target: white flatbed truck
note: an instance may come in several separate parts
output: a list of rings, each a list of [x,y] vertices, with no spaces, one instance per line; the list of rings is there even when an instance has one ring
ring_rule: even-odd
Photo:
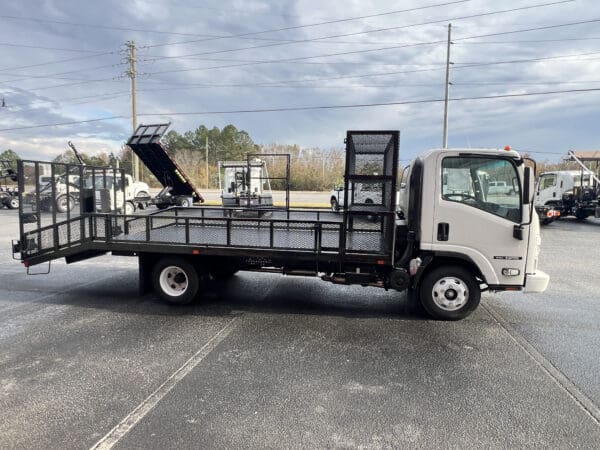
[[[210,277],[225,278],[239,270],[273,272],[292,275],[317,276],[326,281],[412,292],[431,316],[438,319],[455,320],[468,316],[479,304],[482,290],[543,292],[550,278],[537,268],[540,240],[539,224],[533,205],[533,171],[516,151],[466,149],[462,150],[433,150],[414,160],[408,179],[404,221],[400,220],[396,208],[396,191],[399,139],[398,131],[349,131],[346,138],[345,207],[342,214],[323,209],[275,211],[267,217],[253,218],[224,217],[222,208],[209,207],[173,208],[143,216],[97,212],[94,208],[64,217],[54,212],[45,214],[33,205],[20,205],[20,236],[12,251],[27,267],[64,257],[68,264],[107,253],[139,258],[140,293],[152,289],[167,302],[178,304],[190,302],[202,292],[204,281]],[[486,198],[478,181],[483,171],[511,181],[515,195],[495,197],[501,201]],[[39,162],[21,161],[19,168],[19,188],[27,182],[26,173],[36,180]],[[380,190],[378,203],[367,203],[350,195],[366,187]],[[456,193],[445,188],[443,174],[450,172],[470,189]],[[94,199],[94,192],[81,192]]]

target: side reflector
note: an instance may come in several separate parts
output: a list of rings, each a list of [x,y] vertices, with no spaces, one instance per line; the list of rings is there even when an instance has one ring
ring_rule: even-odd
[[[192,252],[193,255],[198,255],[200,254],[200,250],[198,249],[193,249]]]
[[[378,265],[384,265],[385,263],[385,261],[383,260],[377,260],[376,263]]]

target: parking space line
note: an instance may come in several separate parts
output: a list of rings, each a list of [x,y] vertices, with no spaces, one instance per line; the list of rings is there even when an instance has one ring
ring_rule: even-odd
[[[111,449],[115,445],[160,402],[163,398],[203,360],[230,334],[237,325],[240,315],[233,318],[204,345],[140,404],[101,439],[89,449],[92,450],[98,449],[100,450]]]
[[[600,408],[586,395],[565,375],[522,336],[493,308],[489,304],[485,305],[480,305],[487,311],[494,321],[500,325],[517,345],[544,370],[563,391],[576,402],[581,409],[588,414],[597,425],[600,425]]]

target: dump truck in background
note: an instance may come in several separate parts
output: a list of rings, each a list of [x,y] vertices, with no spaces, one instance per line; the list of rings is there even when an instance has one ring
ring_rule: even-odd
[[[204,203],[203,197],[183,170],[169,155],[161,142],[161,138],[169,127],[170,123],[164,124],[140,125],[128,141],[127,144],[161,184],[163,188],[153,199],[149,196],[145,199],[154,204],[160,209],[165,209],[172,206],[190,207],[195,203]]]
[[[407,194],[401,206],[405,219],[401,219],[396,208],[396,187],[398,171],[399,131],[349,131],[346,138],[345,207],[342,214],[326,209],[274,210],[271,215],[259,217],[224,217],[222,207],[175,207],[149,214],[131,216],[113,211],[101,214],[92,206],[99,187],[80,188],[82,197],[79,213],[44,213],[36,203],[33,211],[19,210],[19,239],[13,246],[13,253],[27,268],[60,258],[72,263],[108,253],[139,258],[140,293],[152,290],[164,300],[173,304],[189,303],[201,294],[210,278],[224,279],[240,270],[316,277],[335,284],[370,286],[413,293],[428,314],[437,319],[456,320],[467,316],[479,306],[482,291],[512,291],[543,292],[550,278],[537,267],[541,240],[538,220],[533,204],[534,172],[516,151],[465,149],[432,150],[413,160],[407,179]],[[515,195],[486,198],[477,174],[484,172],[511,183],[515,190]],[[19,187],[29,182],[26,174],[39,173],[40,161],[19,161]],[[468,192],[455,192],[444,187],[442,173],[471,187]],[[347,193],[361,190],[368,185],[368,191],[379,190],[378,201],[371,203]],[[98,169],[114,175],[116,168]],[[153,131],[148,137],[149,142],[157,138]]]
[[[566,159],[575,162],[580,166],[580,170],[564,170],[544,172],[540,176],[537,184],[535,202],[536,208],[550,208],[557,212],[556,216],[564,217],[572,216],[579,220],[583,220],[591,216],[600,217],[600,179],[596,173],[585,165],[582,159],[578,157],[574,151],[569,151]],[[600,154],[596,157],[588,156],[587,161],[600,161]]]

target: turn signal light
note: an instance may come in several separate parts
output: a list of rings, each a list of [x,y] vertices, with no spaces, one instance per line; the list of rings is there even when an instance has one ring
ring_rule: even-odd
[[[503,268],[502,271],[503,276],[517,276],[520,274],[520,270],[519,269],[511,268]]]

